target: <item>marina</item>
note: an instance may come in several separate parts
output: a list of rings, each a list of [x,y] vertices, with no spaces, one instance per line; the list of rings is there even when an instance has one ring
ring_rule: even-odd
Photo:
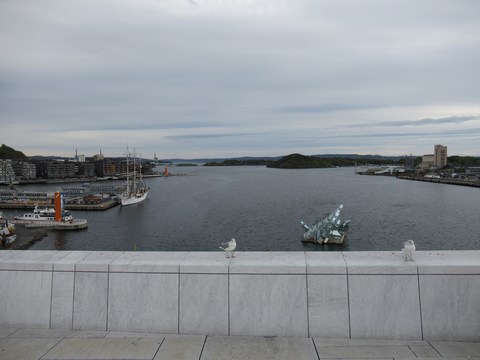
[[[16,216],[12,219],[7,219],[2,211],[1,218],[5,218],[5,223],[1,225],[0,232],[1,247],[5,247],[16,246],[17,235],[16,232],[16,225],[23,225],[26,229],[39,228],[55,230],[78,230],[87,228],[88,221],[85,219],[75,219],[69,210],[64,209],[64,198],[63,193],[56,191],[53,196],[54,207],[34,205],[33,210]],[[24,240],[19,246],[25,246],[28,242],[33,243],[31,239],[27,241]],[[38,234],[35,236],[38,238]]]

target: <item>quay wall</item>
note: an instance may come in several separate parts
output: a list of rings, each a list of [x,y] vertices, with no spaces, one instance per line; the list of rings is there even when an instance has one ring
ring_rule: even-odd
[[[480,251],[416,251],[415,261],[404,262],[401,252],[236,252],[234,258],[227,258],[223,252],[121,252],[79,251],[4,251],[0,252],[0,328],[37,328],[220,335],[283,336],[302,337],[480,341]]]

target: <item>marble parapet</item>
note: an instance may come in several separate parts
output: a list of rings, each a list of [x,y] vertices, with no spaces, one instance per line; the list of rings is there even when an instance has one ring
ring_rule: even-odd
[[[155,332],[179,334],[316,337],[327,338],[366,338],[408,340],[444,340],[479,341],[480,336],[480,251],[416,251],[414,261],[404,261],[401,252],[237,252],[231,258],[220,252],[121,252],[99,251],[18,251],[2,250],[0,254],[0,327],[29,327],[68,330]]]

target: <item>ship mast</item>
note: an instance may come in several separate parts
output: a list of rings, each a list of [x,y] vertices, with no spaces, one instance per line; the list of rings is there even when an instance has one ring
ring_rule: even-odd
[[[129,160],[130,152],[129,154],[128,144],[127,146],[127,150],[126,154],[127,162],[127,173],[126,190],[126,194],[130,194],[130,185],[129,168]]]

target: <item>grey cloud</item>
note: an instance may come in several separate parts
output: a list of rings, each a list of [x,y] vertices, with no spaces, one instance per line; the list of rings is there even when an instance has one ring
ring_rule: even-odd
[[[294,105],[276,108],[272,110],[276,112],[293,113],[325,113],[341,111],[359,110],[372,109],[378,108],[383,106],[376,105],[356,104],[342,104],[331,103],[327,104],[307,105]]]
[[[480,119],[480,116],[476,115],[477,116],[454,116],[442,118],[426,118],[418,120],[409,120],[393,121],[389,121],[369,123],[363,123],[347,125],[344,127],[356,127],[360,128],[379,127],[390,127],[413,126],[431,125],[448,124],[459,124],[474,120]]]
[[[164,137],[167,139],[198,139],[203,140],[201,139],[232,138],[237,138],[255,136],[269,135],[265,133],[224,133],[222,134],[196,134],[174,135],[169,135]]]
[[[412,132],[406,132],[398,133],[400,132],[378,133],[354,134],[337,135],[329,136],[329,138],[387,138],[400,138],[429,137],[451,136],[456,135],[476,135],[480,134],[480,128],[471,128],[469,129],[456,130],[438,131]]]

